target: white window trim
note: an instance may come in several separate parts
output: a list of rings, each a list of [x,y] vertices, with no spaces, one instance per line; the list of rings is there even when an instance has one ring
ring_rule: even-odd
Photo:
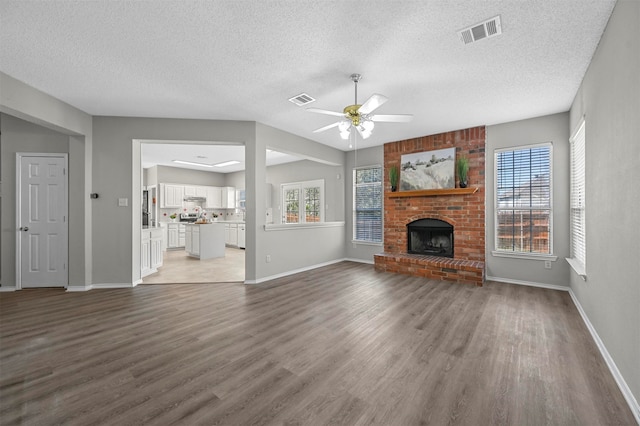
[[[304,210],[304,188],[319,187],[320,189],[320,223],[325,221],[324,197],[325,183],[324,179],[316,179],[318,180],[285,183],[281,184],[280,194],[281,198],[281,209],[282,215],[280,219],[283,225],[307,224],[306,219],[306,213]],[[284,196],[284,192],[286,188],[297,188],[299,191],[299,213],[298,211],[299,218],[299,222],[295,223],[286,223],[282,221],[282,216],[286,215],[286,200]],[[310,222],[313,223],[319,223],[319,222]]]
[[[383,246],[384,242],[384,177],[381,173],[381,183],[380,181],[382,201],[381,212],[381,222],[382,240],[379,242],[368,240],[360,240],[355,238],[356,230],[356,196],[355,192],[356,180],[356,174],[357,170],[376,168],[380,168],[382,173],[384,173],[384,167],[380,164],[375,164],[371,165],[354,167],[352,171],[352,244],[379,246]]]
[[[494,257],[500,257],[535,260],[549,260],[556,261],[558,257],[554,254],[554,243],[553,245],[554,228],[553,219],[554,211],[553,170],[553,141],[541,143],[494,149],[494,180],[493,184],[494,192],[494,212],[493,216],[494,224],[494,250],[491,252]],[[541,253],[521,252],[502,250],[497,250],[498,238],[498,195],[497,186],[498,172],[497,155],[502,152],[506,152],[536,148],[549,147],[550,149],[549,164],[550,162],[549,177],[550,192],[549,209],[550,214],[549,217],[549,245],[550,253],[546,254]]]
[[[571,146],[570,153],[570,179],[573,179],[573,145],[577,137],[582,133],[582,137],[584,141],[583,150],[584,148],[585,162],[586,162],[586,117],[583,116],[576,129],[573,133],[569,141]],[[585,253],[585,261],[583,262],[577,258],[569,257],[565,259],[574,271],[583,281],[587,281],[586,264],[586,234],[585,237],[584,245]],[[570,224],[570,250],[572,251],[571,256],[573,256],[573,225],[571,217],[572,209],[573,181],[570,181],[570,201],[569,212],[570,216],[569,220]],[[583,170],[584,175],[583,179],[586,179],[586,170]],[[585,207],[586,205],[586,199],[585,201]],[[586,169],[586,164],[584,166]]]

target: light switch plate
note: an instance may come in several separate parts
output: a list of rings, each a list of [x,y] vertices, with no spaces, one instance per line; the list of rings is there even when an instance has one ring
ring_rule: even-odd
[[[129,206],[128,205],[128,199],[126,198],[119,198],[118,201],[118,206],[123,207]]]

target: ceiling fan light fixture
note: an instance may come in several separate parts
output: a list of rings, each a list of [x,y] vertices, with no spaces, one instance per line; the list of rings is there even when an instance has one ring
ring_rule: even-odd
[[[340,134],[341,139],[345,140],[349,139],[350,134],[349,130],[344,130],[346,131],[341,131]]]

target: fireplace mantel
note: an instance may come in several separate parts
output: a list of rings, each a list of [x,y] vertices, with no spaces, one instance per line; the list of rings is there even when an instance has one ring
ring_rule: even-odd
[[[405,191],[393,192],[387,194],[390,198],[413,197],[439,196],[446,195],[460,195],[473,194],[480,189],[476,187],[474,188],[461,188],[439,189],[423,190]]]

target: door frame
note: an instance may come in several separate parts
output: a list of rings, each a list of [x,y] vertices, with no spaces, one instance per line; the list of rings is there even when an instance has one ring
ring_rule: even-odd
[[[21,191],[22,182],[21,177],[22,167],[21,160],[25,157],[50,157],[62,158],[64,161],[64,169],[68,172],[68,153],[47,153],[25,152],[16,152],[16,175],[15,202],[16,208],[15,212],[16,252],[16,278],[15,289],[18,290],[22,289],[21,272],[22,263],[20,230],[21,198]],[[69,185],[69,174],[65,172],[64,177],[64,192],[66,208],[66,227],[67,249],[65,257],[67,268],[67,277],[63,288],[67,289],[69,284],[69,195],[68,191]]]

